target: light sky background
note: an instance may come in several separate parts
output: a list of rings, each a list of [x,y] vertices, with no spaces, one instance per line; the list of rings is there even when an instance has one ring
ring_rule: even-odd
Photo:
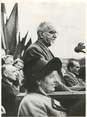
[[[37,39],[37,28],[40,23],[44,21],[48,21],[49,22],[54,26],[58,33],[58,36],[54,44],[50,48],[54,55],[58,57],[67,58],[79,58],[84,57],[84,54],[80,53],[75,53],[74,51],[74,47],[80,42],[85,42],[85,19],[86,15],[85,6],[86,8],[85,2],[79,1],[81,2],[65,2],[67,1],[62,2],[55,0],[49,2],[49,0],[48,1],[44,0],[36,2],[34,0],[32,1],[26,1],[24,2],[23,0],[20,2],[18,2],[18,17],[19,15],[18,23],[18,27],[19,25],[18,32],[19,30],[22,38],[26,33],[27,31],[29,32],[28,37],[28,38],[31,37],[33,42],[35,42]],[[7,2],[5,3],[6,9],[6,14],[8,18],[11,12],[15,2]]]

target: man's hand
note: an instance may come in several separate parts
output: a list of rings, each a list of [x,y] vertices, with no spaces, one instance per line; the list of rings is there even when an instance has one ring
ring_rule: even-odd
[[[74,48],[75,52],[80,53],[78,52],[86,53],[84,49],[85,49],[85,47],[84,43],[80,43],[82,42],[78,43],[78,44],[75,48],[75,50]]]

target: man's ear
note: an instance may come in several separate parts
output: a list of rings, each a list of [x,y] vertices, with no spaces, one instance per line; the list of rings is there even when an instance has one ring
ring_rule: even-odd
[[[42,39],[43,37],[43,32],[40,31],[39,34]]]
[[[5,69],[4,73],[4,77],[5,75],[7,78],[8,74],[8,73]]]
[[[74,70],[72,69],[74,68],[70,66],[70,71]]]

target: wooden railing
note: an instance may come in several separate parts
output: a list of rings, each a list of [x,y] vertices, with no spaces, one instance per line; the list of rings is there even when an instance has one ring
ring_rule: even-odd
[[[70,92],[64,91],[58,92],[60,91],[56,92],[50,93],[48,95],[52,97],[61,102],[62,106],[67,109],[67,112],[68,116],[83,116],[84,117],[85,116],[86,108],[85,110],[86,106],[86,92],[84,91],[74,91]]]
[[[86,92],[84,91],[70,91],[72,92],[64,91],[56,91],[58,92],[49,93],[48,96],[50,96],[61,102],[61,105],[65,108],[66,108],[68,116],[83,116],[84,117],[85,115],[85,108],[86,98],[85,100],[86,96]],[[19,104],[19,103],[26,94],[27,93],[20,93],[17,97],[19,101],[18,102],[18,106]]]

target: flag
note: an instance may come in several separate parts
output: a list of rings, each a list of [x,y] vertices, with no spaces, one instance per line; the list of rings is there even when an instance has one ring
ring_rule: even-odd
[[[18,23],[18,6],[17,2],[14,6],[14,7],[10,15],[8,20],[7,21],[5,27],[6,25],[6,33],[7,37],[8,47],[10,51],[11,52],[9,53],[13,55],[15,51],[17,44],[17,38],[16,40],[17,35]]]
[[[22,38],[22,41],[19,41],[18,45],[17,46],[14,54],[14,57],[13,57],[15,60],[16,58],[20,58],[23,50],[24,50],[24,45],[28,34],[28,32],[26,34],[24,38]],[[21,37],[19,36],[19,38]],[[20,33],[19,34],[20,35]],[[19,40],[20,40],[20,39]]]
[[[20,33],[19,31],[18,40],[18,44],[20,41]]]
[[[30,38],[26,45],[24,47],[24,52],[22,56],[23,61],[24,60],[25,54],[25,53],[27,49],[32,43],[32,42],[31,38]]]
[[[31,37],[25,46],[24,48],[25,52],[26,50],[32,43]]]
[[[6,14],[5,4],[3,3],[1,3],[1,41],[2,47],[5,51],[7,55],[8,53],[8,49],[9,51],[7,38],[5,25],[4,16],[5,12]]]

